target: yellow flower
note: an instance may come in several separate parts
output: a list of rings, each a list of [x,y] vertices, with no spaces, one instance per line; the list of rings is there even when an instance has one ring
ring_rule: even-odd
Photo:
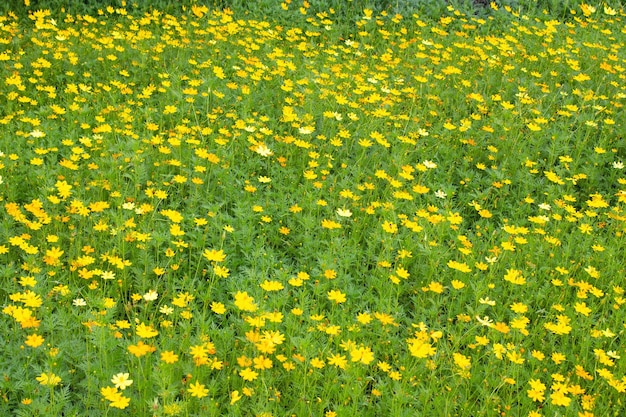
[[[465,263],[458,262],[451,260],[446,264],[449,268],[457,270],[464,273],[467,273],[471,272],[471,268]]]
[[[141,338],[151,338],[156,336],[160,333],[151,326],[147,325],[142,322],[142,323],[137,326],[135,330],[135,333]]]
[[[336,211],[337,215],[341,217],[350,217],[352,216],[352,212],[348,209],[346,209],[338,208]]]
[[[560,335],[569,334],[572,329],[570,325],[571,320],[568,316],[564,315],[558,315],[556,323],[550,322],[544,324],[544,327],[551,332],[555,334]]]
[[[258,373],[252,370],[252,369],[248,367],[244,369],[242,369],[239,373],[239,375],[246,381],[253,381],[258,377]]]
[[[222,262],[226,259],[226,254],[224,254],[223,250],[217,250],[213,249],[209,250],[210,249],[205,249],[203,253],[203,256],[209,261],[218,262]]]
[[[231,271],[227,268],[219,265],[215,265],[213,268],[213,271],[216,276],[222,278],[226,278],[229,276],[230,272]]]
[[[457,366],[462,369],[465,370],[469,369],[471,366],[471,359],[468,357],[462,354],[458,353],[454,353],[453,356],[454,361]]]
[[[266,280],[264,282],[260,284],[260,287],[264,290],[269,292],[282,290],[284,287],[284,285],[278,281],[274,281]]]
[[[332,301],[336,302],[338,304],[342,303],[346,301],[346,295],[340,291],[338,290],[332,290],[327,293],[328,297],[329,300]]]
[[[372,320],[372,318],[370,314],[365,312],[361,313],[360,312],[357,316],[357,321],[362,324],[365,325],[369,324]]]
[[[424,358],[432,356],[436,353],[436,349],[429,343],[423,340],[415,339],[411,339],[409,342],[409,351],[412,356],[419,358]]]
[[[334,279],[337,277],[337,273],[335,270],[331,269],[326,269],[323,274],[325,278],[329,279],[330,280]],[[300,275],[299,273],[298,275]]]
[[[137,357],[140,357],[145,355],[150,352],[154,352],[156,349],[154,346],[148,345],[144,343],[144,342],[140,340],[136,345],[129,345],[128,347],[128,351],[132,354]]]
[[[532,123],[528,123],[527,126],[531,131],[540,131],[542,130],[540,126],[536,124],[531,122]]]
[[[51,372],[47,372],[49,373],[41,373],[36,379],[41,385],[45,385],[53,387],[57,385],[61,382],[61,378],[53,373]]]
[[[558,389],[560,390],[554,391],[550,394],[550,400],[552,404],[567,407],[571,402],[571,398],[566,396],[567,392],[568,391],[564,390]]]
[[[526,282],[525,278],[522,275],[522,271],[514,269],[507,269],[506,273],[504,277],[504,280],[512,283],[518,285],[524,285]]]
[[[119,390],[123,390],[129,386],[133,384],[133,380],[129,379],[129,374],[127,373],[118,373],[112,377],[111,381],[115,386],[115,387],[121,389]]]
[[[191,383],[189,388],[187,390],[193,397],[202,398],[207,396],[210,390],[206,389],[205,385],[201,384],[198,382],[195,383]]]
[[[578,302],[580,303],[576,303],[574,307],[575,311],[585,316],[589,316],[592,310],[587,306],[585,302]]]
[[[234,404],[242,398],[238,390],[235,390],[231,392],[230,397],[231,397],[230,401],[230,405],[232,405]]]
[[[341,369],[345,369],[347,365],[347,360],[345,356],[338,354],[333,354],[333,355],[327,358],[328,359],[328,363],[337,367]]]
[[[41,336],[37,334],[33,334],[26,337],[25,344],[28,346],[35,348],[39,346],[43,343],[45,339]]]
[[[225,313],[226,311],[225,305],[219,302],[212,302],[210,306],[211,310],[215,313],[220,315]]]
[[[465,283],[461,282],[463,281],[456,280],[452,280],[451,284],[454,289],[459,290],[465,287]]]
[[[540,380],[536,379],[531,379],[529,382],[531,389],[527,390],[528,397],[534,401],[543,402],[545,398],[544,394],[546,387]]]
[[[254,299],[245,292],[238,291],[233,298],[235,298],[234,303],[237,308],[243,311],[247,311],[252,312],[257,311],[258,307],[254,301]]]
[[[382,227],[385,232],[392,234],[394,234],[398,232],[398,226],[394,223],[390,221],[385,221],[384,223],[383,221]]]
[[[177,110],[176,106],[170,105],[166,105],[163,111],[163,114],[172,114],[176,112]]]
[[[370,363],[374,360],[374,354],[369,347],[358,347],[350,351],[351,361],[354,362],[360,362],[366,365]]]
[[[273,363],[272,362],[269,358],[262,355],[253,359],[254,367],[255,369],[259,369],[261,370],[265,369],[269,369],[273,367]]]
[[[263,144],[259,144],[254,150],[256,152],[260,155],[264,157],[268,157],[272,155],[274,155],[273,154],[272,150],[267,147],[267,146]]]
[[[174,363],[178,361],[178,355],[177,355],[172,351],[165,351],[161,353],[160,357],[161,361],[166,362],[164,363],[170,364]]]
[[[321,225],[322,227],[330,230],[343,228],[342,227],[341,224],[332,220],[327,219],[323,219],[321,223]]]
[[[315,368],[322,369],[325,365],[324,361],[318,358],[312,358],[310,364]]]

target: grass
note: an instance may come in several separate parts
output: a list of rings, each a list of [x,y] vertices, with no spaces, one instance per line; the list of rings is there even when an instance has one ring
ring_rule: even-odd
[[[30,416],[193,416],[197,415],[268,416],[436,415],[483,416],[621,415],[626,387],[626,365],[623,360],[625,223],[624,128],[624,10],[615,6],[574,4],[565,19],[493,5],[477,14],[447,6],[440,16],[394,13],[392,6],[358,9],[352,4],[337,10],[294,0],[281,4],[265,17],[242,6],[234,10],[193,6],[171,13],[120,6],[84,14],[32,8],[0,16],[2,107],[0,114],[0,196],[4,213],[0,226],[1,321],[0,406],[3,415]]]

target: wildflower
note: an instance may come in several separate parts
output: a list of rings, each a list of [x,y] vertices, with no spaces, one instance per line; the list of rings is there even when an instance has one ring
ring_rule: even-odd
[[[475,316],[476,320],[482,325],[487,327],[491,327],[494,325],[492,320],[487,316],[485,316],[482,318],[478,317],[480,316]]]
[[[544,394],[546,387],[540,380],[536,379],[532,379],[528,382],[531,387],[527,392],[528,397],[534,401],[539,402],[543,402],[545,398]]]
[[[127,349],[132,354],[137,357],[140,357],[145,355],[156,350],[157,349],[153,346],[145,344],[144,342],[140,340],[136,345],[129,345]]]
[[[312,366],[315,368],[320,369],[324,367],[325,366],[325,362],[319,358],[315,357],[317,358],[312,358],[310,362],[311,366]]]
[[[53,387],[57,385],[61,382],[61,378],[53,373],[51,372],[46,373],[44,372],[39,375],[36,379],[41,385],[45,385]]]
[[[129,379],[129,374],[127,373],[118,373],[112,377],[111,381],[115,386],[115,387],[121,389],[119,390],[123,390],[125,389],[133,383],[133,380]]]
[[[364,313],[359,313],[356,318],[358,322],[364,325],[365,325],[369,324],[372,320],[371,314],[370,314],[366,312],[362,312]]]
[[[223,303],[217,302],[212,302],[210,306],[211,310],[215,313],[221,315],[225,313],[226,311],[226,309]]]
[[[156,330],[151,326],[147,325],[142,322],[136,327],[135,332],[140,338],[150,338],[154,337],[158,335],[158,331]]]
[[[398,381],[402,379],[402,374],[399,372],[394,370],[394,371],[389,372],[388,375],[392,380],[394,380]]]
[[[430,291],[439,294],[443,293],[444,289],[444,287],[441,283],[433,281],[431,282],[430,282],[428,287],[422,287],[422,291]]]
[[[447,264],[448,267],[459,271],[465,273],[471,272],[471,268],[465,263],[457,262],[458,261],[449,260]]]
[[[374,312],[374,317],[384,326],[388,325],[392,325],[397,327],[398,325],[395,321],[394,317],[388,314],[379,312]]]
[[[437,168],[437,164],[433,162],[428,160],[424,160],[423,163],[424,166],[429,169],[433,169]]]
[[[159,307],[159,312],[165,315],[169,315],[173,313],[173,308],[167,305],[161,305],[163,306]]]
[[[525,278],[522,275],[522,271],[514,269],[507,269],[506,273],[504,277],[504,280],[512,283],[518,285],[524,285],[526,282]]]
[[[340,291],[338,290],[332,290],[327,293],[329,301],[333,301],[338,304],[342,303],[346,301],[346,295]]]
[[[215,265],[213,268],[213,271],[216,276],[222,278],[227,278],[230,274],[230,270],[227,268],[219,265]]]
[[[585,302],[579,302],[574,305],[574,307],[575,311],[585,316],[589,316],[592,310],[587,306]]]
[[[244,369],[242,369],[239,373],[239,375],[246,381],[253,381],[258,377],[258,373],[248,367]]]
[[[492,306],[495,306],[496,304],[496,302],[495,301],[490,299],[489,297],[484,297],[486,298],[480,298],[479,301],[480,304],[484,304]]]
[[[223,250],[217,250],[213,249],[209,250],[210,249],[205,249],[203,253],[203,255],[208,261],[217,262],[222,262],[226,259],[226,254],[224,254]]]
[[[207,396],[209,392],[209,390],[204,386],[206,385],[200,384],[197,380],[195,383],[191,383],[188,389],[187,390],[193,397],[202,398]]]
[[[234,404],[242,398],[238,390],[235,390],[230,393],[230,405],[232,405]]]
[[[264,157],[268,157],[272,155],[274,155],[273,154],[272,150],[265,145],[263,144],[259,144],[254,150],[260,155]]]
[[[101,387],[101,393],[106,400],[110,401],[109,406],[120,409],[125,409],[130,403],[130,398],[124,396],[114,387]]]
[[[424,358],[432,356],[436,353],[436,349],[429,343],[424,340],[416,339],[412,339],[409,343],[409,351],[412,356],[419,358]]]
[[[102,271],[101,278],[104,280],[113,280],[115,277],[116,276],[114,272],[112,271],[104,271],[103,273]]]
[[[144,300],[149,301],[153,301],[157,299],[158,298],[158,294],[155,290],[151,290],[144,294],[143,296]]]
[[[553,391],[550,395],[550,400],[551,404],[567,407],[571,402],[571,398],[566,396],[568,390],[564,389],[559,389],[555,391]]]
[[[321,226],[326,229],[332,230],[334,229],[338,229],[342,228],[341,224],[336,222],[332,220],[327,219],[323,219],[321,223]]]
[[[269,358],[262,355],[253,359],[254,367],[255,369],[259,369],[261,370],[265,369],[269,369],[273,367],[273,364],[270,358]]]
[[[335,270],[331,269],[326,269],[323,274],[325,278],[329,279],[330,280],[334,279],[337,277],[337,273]],[[298,275],[300,275],[299,273]]]
[[[592,14],[595,13],[596,9],[594,6],[589,5],[585,3],[581,3],[580,6],[581,10],[586,17],[588,17]]]
[[[576,373],[576,375],[586,380],[592,380],[594,379],[592,375],[591,375],[580,365],[576,365],[575,369]]]
[[[536,359],[540,361],[544,361],[542,360],[545,359],[545,355],[541,352],[537,350],[533,350],[532,352],[531,350],[531,356]]]
[[[345,356],[338,354],[334,354],[327,358],[329,364],[333,365],[341,369],[346,369],[347,364],[347,360]]]
[[[369,347],[358,347],[350,351],[351,361],[354,362],[360,362],[366,365],[370,363],[374,360],[374,354]]]
[[[352,216],[352,212],[348,209],[346,209],[338,208],[337,211],[336,210],[338,216],[343,217],[350,217]]]
[[[168,364],[172,364],[178,361],[178,355],[177,355],[172,351],[165,351],[161,353],[160,357],[161,361],[162,361]]]
[[[388,233],[393,234],[397,233],[398,229],[398,225],[390,221],[384,221],[382,225],[383,230]]]
[[[254,312],[258,308],[252,297],[251,297],[245,292],[238,291],[233,298],[235,298],[234,303],[237,308],[244,311]]]
[[[457,290],[459,290],[465,287],[465,283],[456,279],[451,281],[452,287]]]
[[[544,324],[544,327],[551,332],[555,334],[560,335],[569,334],[572,329],[570,325],[571,320],[568,316],[564,315],[558,315],[556,323],[550,322]]]
[[[177,112],[177,110],[176,106],[170,105],[166,105],[163,111],[163,114],[172,114]]]
[[[26,337],[25,344],[28,346],[35,348],[39,346],[43,343],[45,339],[41,336],[37,334],[33,334]]]
[[[258,285],[264,290],[269,292],[282,290],[284,287],[284,285],[278,281],[274,281],[266,280],[262,283]]]

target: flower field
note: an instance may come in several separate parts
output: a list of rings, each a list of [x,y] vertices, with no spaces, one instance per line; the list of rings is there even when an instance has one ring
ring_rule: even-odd
[[[559,21],[542,12],[530,15],[494,4],[476,16],[448,7],[438,19],[365,8],[351,21],[335,10],[317,10],[304,0],[285,0],[279,11],[266,18],[227,9],[185,8],[175,15],[111,7],[85,15],[32,9],[24,16],[8,13],[0,16],[0,304],[0,374],[0,414],[10,416],[496,416],[618,416],[626,406],[625,296],[626,222],[626,11],[608,6],[580,4]]]

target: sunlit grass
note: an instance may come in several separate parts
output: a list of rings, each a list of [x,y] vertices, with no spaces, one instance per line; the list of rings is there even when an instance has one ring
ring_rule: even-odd
[[[273,20],[196,7],[174,16],[156,11],[140,15],[111,7],[93,15],[53,15],[41,9],[25,19],[10,14],[1,17],[0,195],[4,212],[0,232],[2,296],[0,405],[3,415],[272,416],[500,415],[504,416],[621,415],[626,387],[623,335],[626,178],[624,174],[625,27],[623,10],[585,5],[571,11],[569,21],[552,20],[548,15],[526,16],[494,4],[485,18],[466,15],[450,7],[439,21],[363,10],[356,22],[340,21],[332,10],[316,13],[294,0]]]

